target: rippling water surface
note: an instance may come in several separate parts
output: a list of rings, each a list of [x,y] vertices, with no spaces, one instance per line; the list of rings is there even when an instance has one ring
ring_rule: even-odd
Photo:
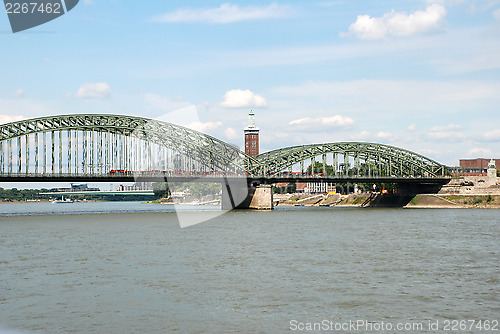
[[[450,319],[498,319],[500,314],[499,275],[500,271],[499,210],[448,210],[289,208],[279,208],[271,212],[233,211],[201,224],[181,230],[171,206],[130,203],[81,203],[59,204],[0,204],[0,325],[3,331],[54,333],[236,333],[281,333],[290,331],[291,321],[310,323],[326,320],[341,323],[360,319],[376,322],[423,322]],[[204,214],[198,211],[183,214]]]

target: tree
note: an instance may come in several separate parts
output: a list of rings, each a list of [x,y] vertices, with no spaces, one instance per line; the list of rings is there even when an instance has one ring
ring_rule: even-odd
[[[8,189],[4,189],[0,187],[0,201],[18,201],[33,200],[43,198],[43,196],[39,194],[48,190],[45,189],[24,189],[20,190],[16,188]]]
[[[314,162],[314,169],[313,168],[313,164],[310,164],[307,169],[306,172],[310,174],[313,169],[315,174],[316,173],[324,173],[323,164],[322,162]],[[326,164],[325,166],[326,168],[326,174],[329,175],[333,175],[334,173],[334,167],[331,165]]]
[[[192,195],[200,197],[200,196],[213,195],[220,193],[221,189],[221,184],[217,183],[205,182],[191,182],[193,183],[189,183],[189,193]]]
[[[161,198],[168,197],[170,193],[170,189],[169,188],[168,183],[164,182],[160,182],[156,183],[153,183],[153,191],[154,195],[158,198]]]

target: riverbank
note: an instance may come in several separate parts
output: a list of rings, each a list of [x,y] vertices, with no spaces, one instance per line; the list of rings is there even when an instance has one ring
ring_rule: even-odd
[[[351,207],[355,208],[366,207],[393,207],[416,208],[473,208],[500,209],[500,195],[482,194],[429,194],[407,195],[390,194],[368,193],[361,194],[339,195],[341,194],[325,195],[319,194],[315,195],[307,194],[274,194],[274,206],[281,206],[327,207]],[[220,205],[220,199],[207,199],[203,201],[198,200],[182,201],[162,198],[154,201],[143,202],[146,204],[171,204],[215,206]],[[0,204],[31,203],[50,203],[50,200],[39,200],[35,201],[0,201]],[[77,200],[74,202],[108,202],[101,200]]]
[[[432,195],[417,195],[404,207],[411,208],[481,208],[500,209],[500,195],[482,194],[465,194],[457,195],[439,194],[435,195],[431,194]]]
[[[482,194],[466,194],[460,195],[436,194],[401,195],[395,194],[366,193],[362,194],[339,195],[341,194],[325,195],[289,194],[279,195],[275,195],[275,205],[284,206],[317,206],[340,207],[394,207],[417,208],[483,208],[500,209],[500,195]]]
[[[195,197],[177,198],[162,198],[152,201],[145,202],[148,204],[165,204],[172,205],[176,204],[189,205],[209,205],[211,206],[220,205],[220,198],[217,198],[217,196],[207,196],[200,198]]]

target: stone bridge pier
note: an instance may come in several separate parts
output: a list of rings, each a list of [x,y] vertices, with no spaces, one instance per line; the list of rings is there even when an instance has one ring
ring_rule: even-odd
[[[246,183],[246,184],[232,182],[226,178],[222,184],[222,194],[221,207],[223,210],[240,209],[273,210],[273,186],[265,184]]]

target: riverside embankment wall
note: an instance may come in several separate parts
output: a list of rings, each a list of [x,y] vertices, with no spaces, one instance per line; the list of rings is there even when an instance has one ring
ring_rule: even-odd
[[[297,206],[319,206],[352,207],[394,207],[417,208],[489,208],[500,209],[500,195],[482,194],[459,195],[441,194],[437,195],[431,194],[405,195],[393,194],[378,194],[369,193],[365,194],[338,195],[338,194],[321,197],[315,197],[309,196],[311,199],[303,195],[292,195],[285,197],[281,197],[277,196],[279,200],[278,205]]]

